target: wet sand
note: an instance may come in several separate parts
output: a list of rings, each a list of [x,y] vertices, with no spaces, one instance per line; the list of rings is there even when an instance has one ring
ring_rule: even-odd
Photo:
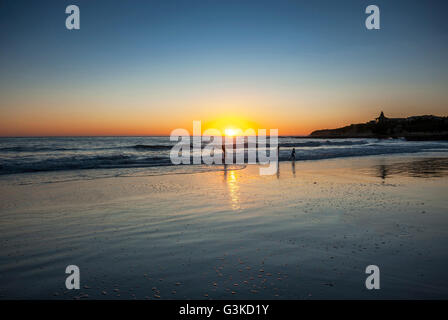
[[[368,157],[289,163],[281,162],[279,173],[273,176],[259,176],[258,166],[230,167],[224,171],[156,176],[122,177],[25,185],[3,180],[0,189],[0,299],[346,299],[448,299],[448,250],[448,202],[447,157],[375,156]],[[379,265],[381,272],[381,290],[367,290],[364,286],[366,265]],[[79,266],[81,273],[81,290],[65,290],[65,267],[71,264]]]

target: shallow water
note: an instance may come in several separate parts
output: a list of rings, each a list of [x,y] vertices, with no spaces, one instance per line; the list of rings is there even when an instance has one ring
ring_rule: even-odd
[[[168,171],[183,173],[201,172],[205,169],[201,166],[178,166],[171,168],[164,168],[172,165],[170,158],[170,151],[177,141],[170,141],[170,137],[58,137],[0,138],[0,176],[22,173],[61,172],[68,172],[78,174],[78,178],[95,178],[135,174],[144,169],[150,168],[151,174],[164,174]],[[334,139],[330,140],[293,137],[279,137],[278,142],[280,149],[279,160],[285,161],[290,159],[292,148],[296,149],[296,160],[314,160],[378,155],[399,154],[424,154],[432,152],[448,153],[448,141],[433,141],[413,142],[397,139]],[[246,164],[249,151],[256,151],[269,154],[265,144],[271,140],[260,138],[258,148],[246,146],[236,147],[236,154],[244,154]],[[191,155],[197,155],[200,148],[204,148],[209,142],[196,143],[192,140],[185,144],[192,151]],[[60,182],[59,175],[54,175],[55,179]],[[192,145],[201,147],[194,150]],[[262,159],[258,153],[258,160]],[[221,152],[218,147],[217,154]]]

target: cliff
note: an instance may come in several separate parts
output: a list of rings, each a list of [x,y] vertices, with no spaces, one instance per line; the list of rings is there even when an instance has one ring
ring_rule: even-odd
[[[380,138],[405,138],[409,140],[448,140],[448,117],[442,117],[430,115],[416,116],[405,118],[386,118],[382,112],[379,117],[366,123],[354,124],[340,128],[319,130],[312,132],[310,136],[318,138]]]

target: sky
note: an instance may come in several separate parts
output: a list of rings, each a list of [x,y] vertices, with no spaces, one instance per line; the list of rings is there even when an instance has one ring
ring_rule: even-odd
[[[204,129],[217,126],[220,131],[227,127],[278,129],[280,135],[304,135],[318,129],[332,128],[373,119],[383,110],[388,117],[401,117],[424,114],[448,115],[448,23],[446,19],[447,1],[352,0],[273,1],[235,0],[193,0],[49,1],[0,0],[0,136],[129,135],[169,135],[172,130],[182,127],[192,132],[192,120],[201,120]],[[375,3],[380,9],[380,30],[367,30],[365,26],[365,7]],[[80,7],[80,30],[68,30],[65,26],[65,7],[72,4]]]

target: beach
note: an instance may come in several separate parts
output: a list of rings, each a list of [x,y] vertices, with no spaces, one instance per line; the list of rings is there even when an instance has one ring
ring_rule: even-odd
[[[380,300],[406,300],[412,307],[398,303],[401,317],[404,309],[416,315],[413,300],[426,300],[421,306],[428,315],[427,300],[448,300],[448,1],[43,1],[0,0],[0,305],[36,313],[55,313],[56,308],[45,300],[64,306],[63,315],[74,310],[89,316],[75,300],[90,306],[100,299],[102,317],[105,309],[116,315],[115,306],[122,306],[127,317],[142,304],[145,316],[161,313],[164,318],[242,316],[281,318],[279,310],[300,317],[308,306],[315,315],[327,310],[332,316],[350,313],[342,301],[367,300],[371,309],[381,311]],[[309,301],[330,300],[330,308]],[[65,308],[65,301],[73,301],[77,307]]]
[[[448,179],[448,156],[438,153],[413,154],[379,155],[309,161],[281,162],[277,175],[259,176],[259,165],[214,166],[192,171],[176,172],[160,169],[156,175],[149,168],[126,174],[104,174],[100,171],[69,171],[61,173],[35,173],[31,176],[3,175],[0,187],[0,299],[448,299],[448,252],[445,247],[448,242]],[[66,290],[65,285],[65,268],[70,264],[80,267],[81,290]],[[381,289],[368,291],[365,286],[367,265],[377,265],[381,272]],[[65,175],[66,179],[54,179]]]

